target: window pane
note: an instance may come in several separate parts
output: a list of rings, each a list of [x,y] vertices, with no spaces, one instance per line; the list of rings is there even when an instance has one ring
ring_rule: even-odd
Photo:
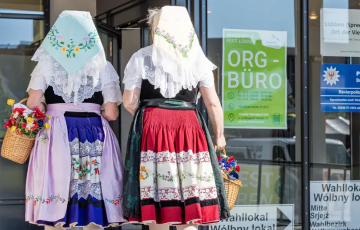
[[[243,186],[239,191],[236,205],[260,205],[266,209],[267,205],[289,205],[294,217],[292,223],[301,227],[301,142],[301,128],[300,124],[301,92],[295,88],[300,88],[301,83],[300,50],[300,1],[282,0],[270,1],[260,0],[250,1],[240,0],[236,1],[230,0],[208,0],[208,29],[207,52],[209,59],[219,68],[214,71],[216,89],[225,111],[224,118],[229,125],[225,128],[226,148],[228,156],[234,156],[241,168],[240,176]],[[282,74],[282,81],[276,82],[286,90],[275,91],[275,82],[270,82],[271,76],[274,72]],[[270,119],[274,123],[282,121],[286,124],[283,128],[261,125],[265,119]],[[283,106],[277,117],[266,115],[279,105]],[[242,210],[253,210],[241,207],[232,211],[233,216]],[[281,55],[279,60],[273,57],[278,51]],[[263,109],[261,113],[255,112],[254,108]],[[278,224],[283,223],[283,219],[278,216]],[[236,91],[230,91],[230,85]],[[240,221],[236,226],[242,226]],[[234,98],[229,104],[230,98]],[[282,53],[278,50],[284,49]]]
[[[6,102],[8,98],[12,98],[17,102],[27,96],[26,90],[29,82],[31,73],[37,62],[30,61],[32,56],[40,44],[41,39],[44,37],[44,25],[43,21],[39,20],[9,19],[0,19],[0,31],[7,31],[7,33],[2,33],[0,37],[0,108],[5,108],[0,111],[0,121],[3,121],[8,118],[11,113],[11,107],[7,106]],[[0,138],[3,138],[5,133],[5,129],[2,124],[0,127]]]
[[[10,13],[29,14],[43,14],[43,1],[41,0],[0,0],[0,13]]]
[[[351,209],[357,205],[356,200],[350,198],[345,202],[340,202],[333,199],[326,202],[318,198],[328,194],[327,185],[337,187],[353,185],[358,186],[360,177],[359,168],[359,111],[354,112],[340,108],[344,105],[352,107],[359,104],[350,103],[351,99],[356,101],[359,96],[355,94],[342,96],[340,92],[350,90],[358,90],[357,83],[351,88],[346,83],[358,78],[350,72],[346,74],[339,66],[344,68],[357,67],[360,62],[360,55],[355,54],[358,48],[357,41],[359,41],[357,36],[353,36],[358,29],[347,27],[347,25],[359,23],[356,17],[359,13],[359,2],[346,0],[315,0],[309,2],[309,51],[310,57],[309,61],[310,73],[309,83],[310,87],[310,130],[311,158],[310,191],[311,223],[318,224],[322,220],[316,220],[315,216],[322,212],[313,208],[319,206],[327,208],[328,217],[325,222],[331,223],[342,220],[349,229],[358,224],[356,211]],[[330,190],[333,197],[346,194],[350,197],[359,193],[354,190],[336,190]],[[338,71],[335,76],[333,70],[329,70],[330,65]],[[341,25],[342,20],[346,21],[346,26]],[[339,40],[330,40],[338,35]],[[336,11],[336,17],[333,16]]]
[[[350,169],[351,136],[350,131],[351,124],[353,120],[351,118],[353,114],[349,112],[325,112],[321,111],[320,102],[320,86],[322,76],[321,71],[322,64],[355,64],[359,63],[359,58],[341,57],[335,57],[321,56],[320,51],[320,42],[322,38],[320,36],[320,30],[322,27],[320,17],[320,10],[328,8],[337,9],[358,9],[358,4],[351,4],[346,0],[339,1],[329,0],[328,1],[316,0],[309,5],[309,10],[314,17],[309,17],[309,41],[311,62],[310,63],[310,80],[311,96],[312,100],[310,102],[311,114],[311,159],[312,161],[311,180],[316,181],[322,181],[331,179],[333,173],[338,174],[335,169],[342,169],[342,178],[346,178],[347,169]]]

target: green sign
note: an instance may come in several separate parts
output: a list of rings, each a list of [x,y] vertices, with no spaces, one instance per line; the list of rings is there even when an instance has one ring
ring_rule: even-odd
[[[225,128],[272,129],[287,129],[286,115],[287,105],[287,94],[286,90],[287,86],[286,67],[287,33],[276,31],[242,30],[223,29],[223,80],[222,84],[223,88],[222,99],[224,111],[224,122]]]
[[[280,166],[262,166],[261,178],[259,176],[259,165],[241,164],[241,170],[239,174],[242,186],[239,190],[236,205],[257,205],[258,195],[259,197],[260,204],[279,204],[279,196],[276,192],[276,183],[279,178],[280,172]],[[258,188],[260,185],[260,193],[258,193]],[[261,179],[260,183],[259,179]]]

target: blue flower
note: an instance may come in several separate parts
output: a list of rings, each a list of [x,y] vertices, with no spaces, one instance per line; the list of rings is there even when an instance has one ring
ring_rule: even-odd
[[[220,161],[220,163],[222,163],[226,164],[226,162],[227,164],[226,159],[222,158]]]
[[[231,167],[235,167],[236,164],[235,161],[232,161],[229,163]]]
[[[39,126],[43,126],[44,125],[44,121],[42,120],[38,120],[38,124]]]
[[[227,163],[224,165],[225,169],[227,169],[231,166]]]
[[[234,179],[238,180],[239,178],[238,172],[237,174],[235,171],[232,171],[228,174],[230,179]]]

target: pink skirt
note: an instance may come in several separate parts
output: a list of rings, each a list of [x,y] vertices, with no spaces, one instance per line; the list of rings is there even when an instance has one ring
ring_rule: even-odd
[[[91,132],[89,137],[98,135],[99,139],[87,140],[82,144],[81,137],[87,136],[86,127],[78,126],[79,121],[63,117],[65,112],[91,112],[100,114],[100,105],[83,103],[78,105],[70,104],[57,104],[49,105],[46,114],[51,116],[50,122],[50,129],[41,131],[38,135],[30,157],[26,185],[26,209],[25,220],[33,224],[68,227],[77,226],[85,226],[91,223],[104,227],[117,226],[125,222],[123,218],[121,204],[123,181],[123,170],[121,154],[118,141],[108,123],[105,119],[89,121],[90,131],[96,126],[97,130]],[[99,148],[92,154],[86,155],[86,148],[91,148],[92,141],[97,143]],[[69,135],[67,123],[71,122],[76,130],[76,138]],[[103,213],[101,218],[93,212],[99,212]],[[84,212],[83,205],[91,207]],[[74,146],[75,141],[78,145]],[[84,168],[88,169],[85,173]]]

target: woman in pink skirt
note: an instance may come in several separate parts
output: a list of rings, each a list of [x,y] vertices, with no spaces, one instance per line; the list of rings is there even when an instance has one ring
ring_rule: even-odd
[[[118,141],[106,120],[115,120],[118,115],[118,106],[122,100],[119,83],[119,77],[110,63],[106,61],[105,53],[91,16],[88,12],[72,11],[63,11],[32,59],[38,63],[31,75],[31,80],[28,88],[29,96],[27,105],[31,109],[42,106],[42,98],[45,97],[47,114],[50,119],[50,129],[43,130],[39,133],[30,157],[26,185],[26,221],[38,225],[44,225],[46,230],[58,228],[83,227],[87,229],[102,229],[109,226],[118,226],[124,222],[121,203],[122,197],[123,169]]]
[[[202,95],[216,136],[215,144],[221,149],[225,146],[225,139],[223,133],[223,112],[214,87],[213,71],[216,67],[206,58],[201,48],[186,8],[182,7],[167,6],[160,9],[150,11],[149,22],[152,28],[154,45],[143,48],[134,54],[127,65],[123,82],[125,86],[124,99],[124,106],[134,117],[130,131],[127,149],[124,176],[128,178],[124,185],[124,201],[123,206],[124,218],[131,223],[149,224],[151,229],[167,228],[171,225],[193,228],[200,225],[216,224],[221,220],[229,217],[229,210],[222,178],[213,144],[204,120],[196,108],[198,96]]]

